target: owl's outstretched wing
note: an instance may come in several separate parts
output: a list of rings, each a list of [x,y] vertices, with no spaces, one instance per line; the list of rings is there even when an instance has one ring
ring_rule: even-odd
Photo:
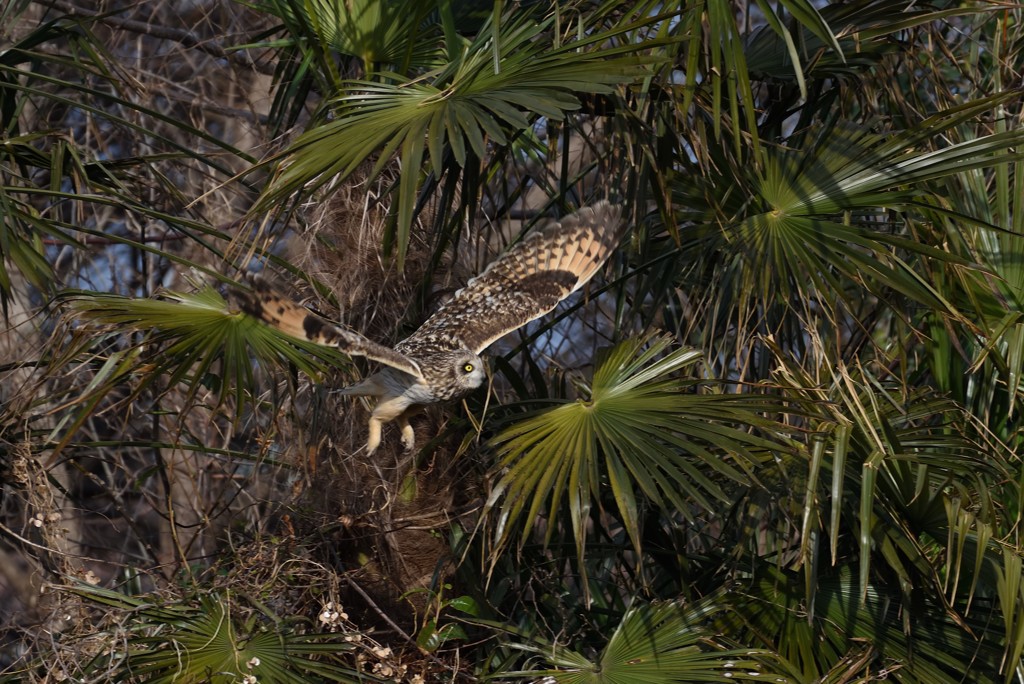
[[[619,241],[622,231],[622,207],[602,201],[532,232],[488,266],[481,274],[472,279],[435,313],[414,333],[395,348],[413,350],[421,346],[436,348],[463,348],[479,353],[499,338],[554,309],[557,304],[592,278],[608,258]]]
[[[389,347],[376,343],[361,335],[331,322],[274,291],[262,278],[254,277],[252,281],[253,293],[236,291],[235,296],[242,311],[291,336],[338,349],[349,356],[361,356],[386,365],[418,378],[422,378],[421,370],[415,361]]]

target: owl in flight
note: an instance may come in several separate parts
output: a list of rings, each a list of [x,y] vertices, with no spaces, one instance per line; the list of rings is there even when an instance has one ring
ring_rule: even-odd
[[[372,454],[380,444],[383,423],[398,420],[403,446],[410,451],[414,445],[414,433],[408,418],[419,406],[461,398],[485,383],[485,372],[480,353],[499,338],[554,309],[559,302],[588,282],[608,259],[622,233],[622,207],[602,201],[533,230],[458,291],[407,338],[390,348],[331,322],[270,290],[262,280],[255,280],[255,294],[240,297],[241,310],[290,335],[341,350],[345,354],[364,357],[383,364],[384,368],[341,393],[378,398],[369,420],[367,452]]]

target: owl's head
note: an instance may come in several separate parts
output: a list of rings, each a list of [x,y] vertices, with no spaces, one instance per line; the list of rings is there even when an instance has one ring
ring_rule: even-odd
[[[439,399],[449,399],[461,396],[479,387],[484,383],[486,378],[484,362],[480,356],[468,350],[455,350],[438,354],[431,359],[429,381],[435,393]]]

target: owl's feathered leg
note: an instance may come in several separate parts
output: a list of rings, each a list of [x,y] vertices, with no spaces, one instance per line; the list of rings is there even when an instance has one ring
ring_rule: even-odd
[[[404,410],[404,406],[397,406],[393,399],[376,404],[368,421],[367,455],[373,454],[379,446],[382,439],[382,427],[384,423],[393,420]],[[375,374],[351,386],[337,390],[339,394],[350,396],[364,396],[380,398],[386,393],[386,389]]]
[[[367,455],[372,455],[378,447],[382,438],[382,429],[383,421],[372,415],[369,419],[369,428],[366,447],[367,447]]]
[[[419,405],[415,405],[410,407],[397,417],[396,419],[401,429],[401,440],[405,450],[410,452],[414,449],[415,443],[415,435],[414,430],[410,422],[410,418],[414,415],[423,411],[423,407]]]

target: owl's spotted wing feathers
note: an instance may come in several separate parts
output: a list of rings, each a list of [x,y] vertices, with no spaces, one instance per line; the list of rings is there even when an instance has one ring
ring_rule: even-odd
[[[502,336],[549,312],[562,300],[590,280],[606,261],[620,238],[622,222],[620,207],[603,201],[531,232],[527,237],[489,265],[480,275],[472,279],[433,315],[411,336],[396,347],[413,355],[418,348],[464,348],[479,353]]]
[[[419,378],[421,374],[420,368],[412,359],[388,347],[378,344],[355,332],[334,324],[320,316],[282,296],[276,292],[261,278],[252,278],[253,294],[237,292],[240,307],[244,312],[291,336],[327,346],[335,347],[348,355],[368,358]]]

